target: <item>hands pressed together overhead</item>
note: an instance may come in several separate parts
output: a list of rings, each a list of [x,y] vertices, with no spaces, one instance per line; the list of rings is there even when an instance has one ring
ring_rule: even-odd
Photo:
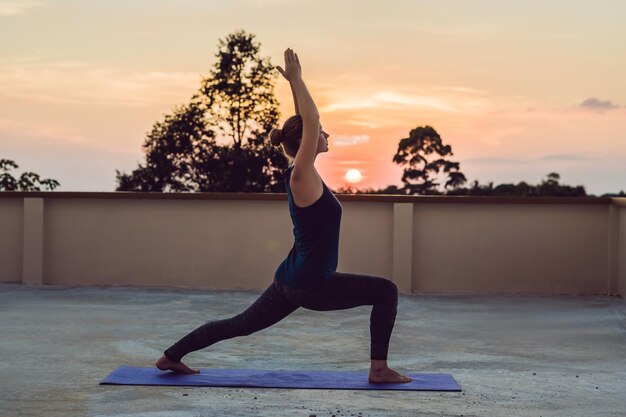
[[[279,66],[276,67],[279,72],[289,81],[291,82],[300,78],[301,78],[301,66],[297,54],[295,54],[291,48],[287,48],[284,53],[285,63],[285,70]]]

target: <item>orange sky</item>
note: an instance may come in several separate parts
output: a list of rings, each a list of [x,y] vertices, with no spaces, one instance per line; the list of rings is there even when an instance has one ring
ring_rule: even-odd
[[[0,37],[11,41],[0,43],[0,157],[15,160],[23,171],[33,171],[62,183],[58,191],[114,191],[116,169],[129,172],[143,159],[141,145],[152,125],[179,104],[187,102],[214,62],[218,40],[241,28],[256,35],[262,54],[283,67],[283,50],[289,46],[299,53],[304,78],[319,108],[324,128],[330,133],[329,152],[317,157],[318,170],[331,189],[346,186],[345,173],[354,167],[364,175],[359,188],[400,185],[401,168],[391,162],[399,141],[417,126],[432,125],[451,148],[469,182],[540,182],[550,172],[559,172],[562,183],[585,186],[589,194],[626,190],[626,65],[626,1],[538,1],[510,2],[492,1],[318,1],[313,4],[283,0],[238,0],[169,2],[0,0]],[[279,75],[276,89],[283,121],[294,112],[289,85]]]

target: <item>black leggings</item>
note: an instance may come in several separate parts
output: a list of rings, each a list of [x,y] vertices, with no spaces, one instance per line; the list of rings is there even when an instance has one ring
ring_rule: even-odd
[[[386,360],[391,335],[397,314],[398,292],[396,284],[385,278],[374,276],[335,272],[321,280],[314,288],[296,288],[284,285],[275,280],[261,295],[258,299],[243,312],[230,318],[207,322],[185,336],[165,351],[164,355],[172,361],[179,362],[183,356],[193,351],[202,349],[222,340],[248,335],[271,326],[289,315],[300,307],[316,311],[342,310],[365,305],[372,305],[370,320],[371,349],[369,357],[373,360]]]

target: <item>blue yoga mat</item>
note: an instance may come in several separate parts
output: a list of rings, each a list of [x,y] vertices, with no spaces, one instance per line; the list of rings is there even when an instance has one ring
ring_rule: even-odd
[[[372,384],[367,381],[368,373],[353,371],[274,370],[224,369],[201,368],[199,374],[177,374],[170,371],[162,371],[155,368],[146,368],[126,366],[120,366],[99,383],[103,385],[150,385],[183,386],[242,387],[287,388],[329,389],[373,390],[434,391],[461,391],[460,387],[450,374],[420,373],[406,374],[414,379],[408,383],[394,383]]]

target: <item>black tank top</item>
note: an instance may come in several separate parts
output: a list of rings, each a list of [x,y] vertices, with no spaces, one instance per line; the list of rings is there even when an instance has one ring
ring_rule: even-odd
[[[342,209],[341,205],[335,196],[322,180],[323,193],[319,199],[307,207],[299,207],[295,205],[289,184],[294,164],[285,170],[286,178],[285,182],[288,200],[288,206],[293,226],[294,244],[288,255],[279,266],[275,273],[275,279],[283,284],[302,288],[315,286],[317,282],[336,270],[338,262],[338,247]]]

